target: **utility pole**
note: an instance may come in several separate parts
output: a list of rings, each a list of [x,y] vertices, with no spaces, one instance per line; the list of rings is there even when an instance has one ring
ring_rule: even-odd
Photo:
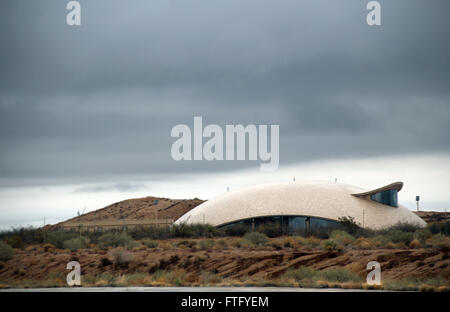
[[[363,218],[362,222],[363,220],[362,228],[364,228],[365,224],[365,210],[363,207]]]

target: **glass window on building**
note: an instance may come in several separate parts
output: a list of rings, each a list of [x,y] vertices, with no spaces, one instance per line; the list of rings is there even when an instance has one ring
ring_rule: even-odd
[[[371,200],[387,205],[395,207],[398,207],[398,199],[397,190],[387,190],[382,192],[381,192],[371,195]]]
[[[264,217],[250,218],[220,226],[219,228],[225,230],[229,235],[238,234],[244,234],[245,232],[256,231],[264,233],[270,237],[273,237],[281,235],[306,235],[313,234],[319,237],[326,236],[329,231],[338,227],[338,223],[339,222],[320,218],[304,216],[268,216]]]

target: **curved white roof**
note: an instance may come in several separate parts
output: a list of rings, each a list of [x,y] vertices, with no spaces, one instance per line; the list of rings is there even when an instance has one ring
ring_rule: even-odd
[[[175,223],[206,223],[217,226],[243,219],[274,215],[290,215],[311,216],[335,220],[341,217],[348,216],[354,217],[356,222],[365,227],[376,229],[387,227],[400,222],[416,224],[422,226],[427,223],[404,206],[393,207],[373,201],[364,196],[365,190],[352,186],[338,183],[324,182],[291,182],[289,183],[264,184],[225,193],[214,198],[196,207],[179,218]],[[398,182],[380,189],[401,189],[402,182]]]

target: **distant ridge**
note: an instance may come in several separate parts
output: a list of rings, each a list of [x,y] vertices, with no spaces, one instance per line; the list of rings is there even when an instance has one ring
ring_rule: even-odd
[[[418,211],[414,212],[421,218],[428,223],[435,222],[443,222],[450,221],[450,212],[446,212],[428,211]]]

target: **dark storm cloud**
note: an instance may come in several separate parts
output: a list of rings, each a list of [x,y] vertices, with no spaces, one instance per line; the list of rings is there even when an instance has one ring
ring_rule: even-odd
[[[450,117],[450,55],[448,1],[382,1],[382,27],[370,27],[365,24],[365,1],[196,1],[82,1],[82,27],[65,26],[65,1],[2,1],[0,12],[0,176],[7,179],[59,177],[68,180],[98,176],[208,170],[223,170],[258,164],[246,162],[174,162],[170,156],[170,130],[175,124],[185,123],[192,126],[193,115],[203,115],[205,123],[226,124],[280,124],[280,164],[314,159],[447,151],[449,147]]]

